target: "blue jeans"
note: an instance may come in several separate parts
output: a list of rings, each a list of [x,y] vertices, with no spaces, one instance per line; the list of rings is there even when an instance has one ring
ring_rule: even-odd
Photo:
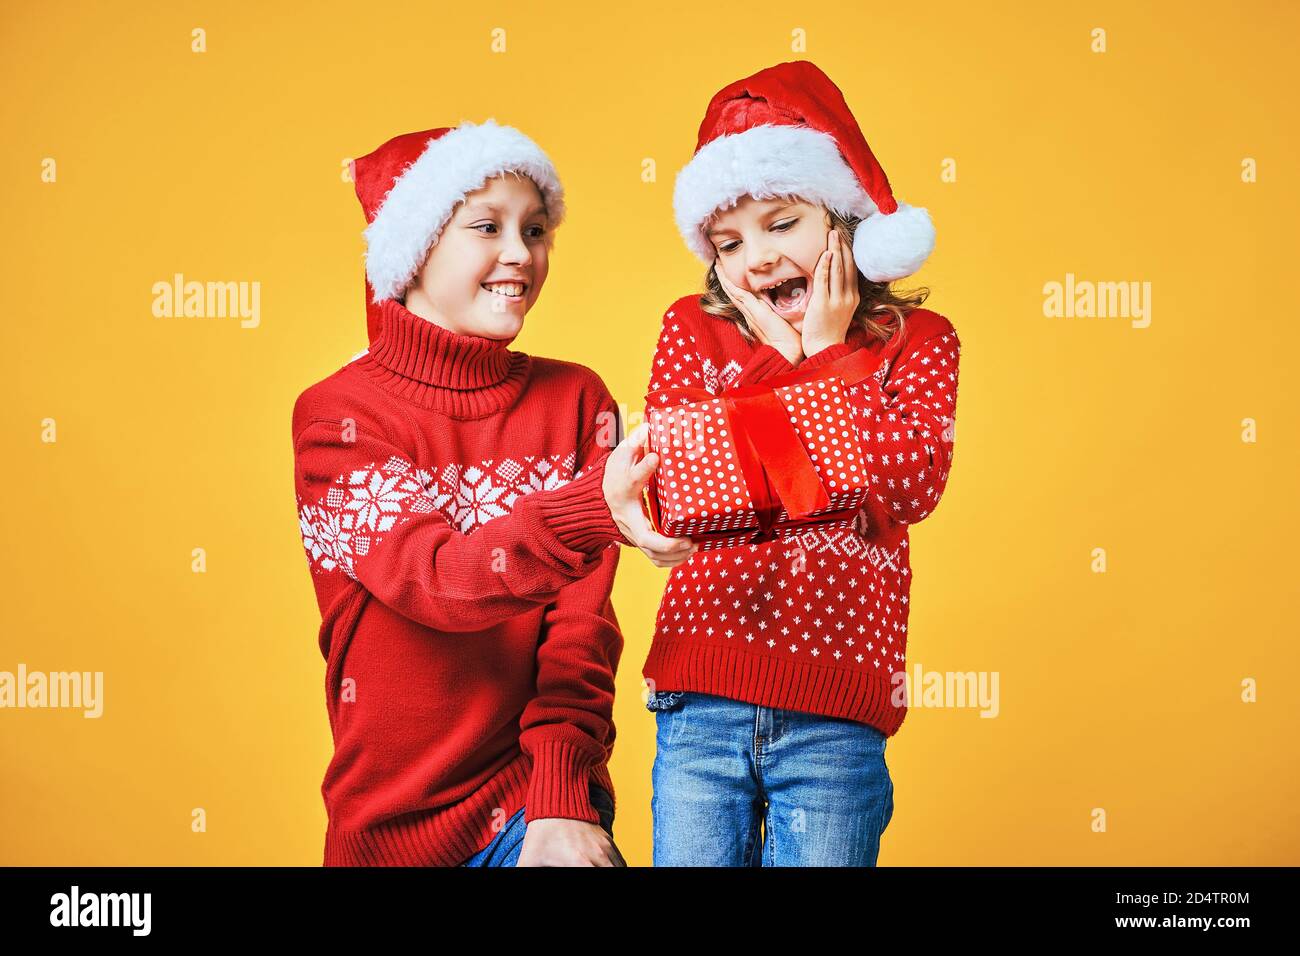
[[[508,820],[489,845],[464,862],[459,866],[476,867],[517,867],[527,825],[524,820],[526,808],[521,808]],[[592,783],[590,787],[590,799],[600,818],[600,824],[613,840],[614,807],[612,797],[604,788]]]
[[[873,726],[849,720],[757,705],[693,691],[653,691],[646,705],[656,716],[657,750],[652,770],[653,866],[875,866],[881,837],[893,814],[893,785],[885,759],[886,736]]]

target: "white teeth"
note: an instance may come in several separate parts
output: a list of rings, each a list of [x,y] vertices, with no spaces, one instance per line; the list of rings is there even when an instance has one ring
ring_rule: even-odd
[[[794,277],[794,278],[783,280],[770,286],[764,287],[763,291],[775,294],[778,289],[791,282],[795,281],[800,277]]]
[[[495,283],[493,284],[483,284],[484,288],[494,293],[512,298],[522,296],[524,287],[521,283]]]
[[[783,288],[798,280],[799,277],[795,277],[765,288],[764,290],[774,304],[777,299],[782,297],[780,291]],[[807,292],[807,284],[792,289],[784,297],[795,303],[799,302]]]

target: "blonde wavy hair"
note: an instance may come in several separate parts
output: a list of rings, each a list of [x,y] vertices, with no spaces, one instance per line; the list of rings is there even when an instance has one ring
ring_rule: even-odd
[[[850,322],[850,328],[862,328],[871,336],[887,341],[902,329],[907,314],[922,305],[931,292],[927,287],[921,287],[905,292],[894,291],[888,281],[874,282],[868,279],[855,269],[858,278],[859,304]],[[742,314],[732,303],[716,274],[716,262],[711,264],[704,281],[705,290],[700,299],[701,307],[705,312],[734,323],[745,339],[752,344],[758,341]],[[822,207],[827,217],[826,225],[834,227],[841,235],[847,247],[851,250],[854,231],[862,218],[853,216],[845,218],[832,210]]]

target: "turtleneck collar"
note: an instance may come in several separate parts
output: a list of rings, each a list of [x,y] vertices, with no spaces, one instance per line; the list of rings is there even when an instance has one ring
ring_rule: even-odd
[[[413,313],[396,300],[388,299],[381,304],[381,325],[379,334],[371,345],[370,354],[379,362],[393,371],[431,386],[463,390],[475,389],[501,383],[509,373],[511,357],[507,342],[453,332]]]
[[[362,361],[364,368],[385,386],[420,405],[463,418],[484,417],[510,404],[517,396],[527,372],[529,358],[526,354],[509,350],[507,342],[452,332],[409,311],[404,305],[390,298],[380,305],[380,330]]]

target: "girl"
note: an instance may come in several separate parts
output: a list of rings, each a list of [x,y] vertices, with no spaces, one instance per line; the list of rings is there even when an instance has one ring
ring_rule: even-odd
[[[899,204],[837,87],[813,63],[782,63],[724,88],[709,103],[695,155],[676,180],[675,219],[689,247],[709,264],[703,295],[682,296],[665,312],[649,390],[696,385],[714,394],[796,370],[815,369],[864,348],[877,371],[848,391],[870,478],[867,499],[850,529],[811,529],[791,539],[697,553],[671,573],[659,609],[652,646],[643,670],[658,728],[652,803],[655,865],[873,865],[893,810],[893,784],[885,759],[886,740],[900,728],[906,712],[904,680],[910,576],[908,528],[935,510],[952,465],[959,340],[947,318],[920,307],[928,292],[896,293],[888,283],[916,272],[933,248],[934,234],[927,211]]]

